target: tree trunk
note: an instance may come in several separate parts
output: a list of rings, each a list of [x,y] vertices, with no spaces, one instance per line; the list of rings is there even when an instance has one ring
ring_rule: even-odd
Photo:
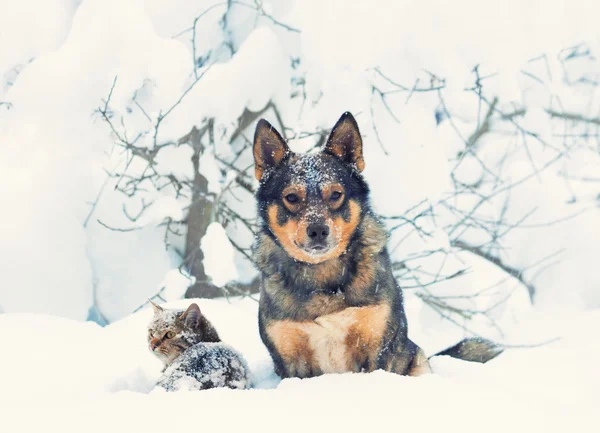
[[[212,298],[224,295],[222,290],[210,283],[203,264],[204,255],[200,247],[201,240],[205,235],[213,213],[213,203],[208,197],[208,181],[199,171],[199,160],[204,148],[201,141],[203,136],[206,132],[212,133],[213,122],[211,118],[206,126],[199,130],[194,126],[190,133],[181,139],[179,143],[189,143],[194,151],[192,158],[194,173],[191,202],[187,219],[187,227],[184,264],[188,271],[196,280],[194,284],[187,289],[185,297],[189,298],[193,297]]]

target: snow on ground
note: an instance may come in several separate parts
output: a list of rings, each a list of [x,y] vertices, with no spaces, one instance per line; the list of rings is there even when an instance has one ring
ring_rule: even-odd
[[[214,324],[224,340],[240,351],[247,359],[257,382],[257,389],[246,391],[220,389],[197,392],[166,393],[152,389],[162,365],[146,348],[146,326],[153,312],[148,308],[106,327],[56,317],[10,314],[0,316],[0,332],[5,350],[0,373],[1,430],[9,432],[56,431],[124,432],[129,431],[153,432],[216,428],[220,431],[297,431],[335,429],[347,431],[362,431],[385,427],[400,431],[405,430],[478,432],[531,431],[597,431],[597,403],[600,397],[600,376],[596,367],[600,362],[600,342],[595,335],[600,326],[600,311],[563,316],[535,314],[519,327],[508,331],[507,342],[532,343],[560,337],[557,341],[535,348],[512,348],[486,365],[469,363],[446,357],[433,358],[435,374],[416,378],[402,377],[380,371],[369,374],[329,375],[306,380],[294,379],[279,380],[274,374],[269,356],[257,335],[256,304],[250,300],[233,302],[197,300],[202,310]],[[166,305],[182,308],[192,301],[177,301]]]

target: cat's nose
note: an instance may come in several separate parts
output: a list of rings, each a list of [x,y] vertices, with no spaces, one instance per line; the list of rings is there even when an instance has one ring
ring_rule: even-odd
[[[150,345],[152,351],[153,351],[159,346],[160,342],[161,341],[157,338],[153,338],[152,340],[151,338]]]

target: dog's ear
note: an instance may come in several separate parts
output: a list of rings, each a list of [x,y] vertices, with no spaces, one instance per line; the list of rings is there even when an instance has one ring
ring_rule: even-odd
[[[277,131],[270,123],[263,119],[260,119],[257,125],[254,137],[253,151],[255,163],[255,175],[259,182],[266,171],[279,165],[283,159],[291,153],[290,149]]]
[[[362,140],[357,123],[350,112],[345,112],[341,117],[333,128],[326,145],[324,151],[337,157],[344,162],[352,165],[360,172],[364,171],[365,164],[362,153]]]

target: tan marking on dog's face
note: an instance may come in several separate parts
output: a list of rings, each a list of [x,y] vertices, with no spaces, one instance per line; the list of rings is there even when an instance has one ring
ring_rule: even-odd
[[[303,252],[295,245],[296,239],[300,236],[299,231],[299,226],[298,221],[292,218],[289,218],[284,225],[279,225],[278,220],[278,216],[279,208],[277,204],[274,204],[269,207],[267,212],[268,216],[268,224],[272,232],[278,240],[281,245],[289,255],[298,260],[301,260]]]
[[[350,307],[335,313],[318,317],[314,321],[296,322],[288,320],[276,321],[267,326],[267,332],[271,340],[287,365],[292,365],[297,369],[299,364],[309,363],[308,371],[326,373],[359,372],[362,365],[368,364],[370,371],[374,370],[379,353],[382,339],[386,329],[390,311],[389,305],[382,304],[362,307]]]
[[[332,184],[328,184],[323,187],[321,191],[322,196],[325,203],[333,210],[339,209],[343,203],[345,191],[342,185],[337,183]]]
[[[303,185],[290,185],[283,189],[282,196],[282,200],[287,209],[292,213],[296,213],[305,206],[306,198],[306,187]]]
[[[318,264],[339,256],[346,251],[350,240],[360,221],[361,209],[357,201],[350,200],[348,204],[350,211],[349,221],[345,221],[342,216],[333,216],[325,209],[319,210],[320,216],[329,227],[329,249],[321,254],[317,254],[304,249],[308,244],[307,231],[314,209],[299,209],[297,215],[287,220],[285,224],[279,225],[278,219],[279,205],[275,204],[270,205],[267,211],[269,227],[287,253],[293,258],[299,261],[312,264]]]

